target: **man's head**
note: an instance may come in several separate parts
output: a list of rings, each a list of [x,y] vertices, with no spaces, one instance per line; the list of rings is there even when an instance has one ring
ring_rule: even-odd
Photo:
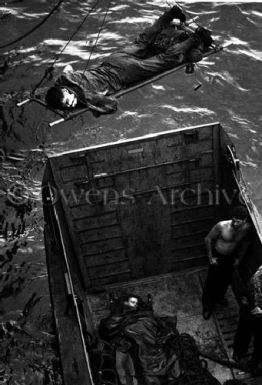
[[[55,109],[68,109],[73,108],[77,105],[78,101],[77,95],[70,89],[65,87],[55,86],[50,88],[47,92],[46,97],[45,99],[48,106]]]
[[[241,227],[243,224],[247,222],[248,214],[248,210],[243,206],[237,206],[233,208],[232,213],[232,227],[236,229]]]
[[[130,309],[131,310],[137,310],[138,306],[139,299],[138,298],[138,297],[130,295],[124,302],[124,305]]]

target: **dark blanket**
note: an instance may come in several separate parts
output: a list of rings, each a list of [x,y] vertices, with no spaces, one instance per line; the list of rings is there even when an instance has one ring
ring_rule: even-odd
[[[177,332],[175,318],[161,318],[155,317],[152,310],[139,310],[135,311],[129,311],[112,315],[101,321],[100,328],[100,333],[103,339],[107,339],[113,346],[116,351],[129,354],[133,361],[137,379],[144,385],[176,384],[183,385],[189,384],[196,385],[219,385],[219,382],[208,372],[207,367],[199,358],[198,350],[193,338],[185,334],[181,335]]]

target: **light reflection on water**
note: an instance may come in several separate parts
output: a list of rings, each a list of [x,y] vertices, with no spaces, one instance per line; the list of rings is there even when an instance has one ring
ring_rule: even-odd
[[[6,122],[0,130],[4,150],[0,154],[2,170],[0,176],[1,187],[0,202],[5,223],[14,223],[16,230],[8,229],[9,241],[1,239],[0,270],[0,289],[4,294],[0,302],[0,322],[15,321],[24,322],[24,327],[32,332],[35,341],[42,341],[48,347],[45,359],[52,368],[52,350],[50,346],[51,337],[43,333],[49,334],[51,318],[43,242],[43,217],[41,207],[40,187],[46,157],[54,153],[175,128],[220,121],[235,142],[242,165],[242,171],[248,182],[251,196],[262,214],[262,179],[261,175],[262,145],[260,101],[261,97],[261,45],[262,3],[185,3],[188,18],[199,16],[198,22],[212,30],[219,41],[231,44],[221,53],[208,58],[197,65],[197,75],[173,74],[120,99],[118,113],[97,119],[87,114],[63,125],[48,129],[47,122],[55,118],[52,114],[44,112],[41,106],[29,105],[17,110],[11,100],[9,105],[4,107]],[[39,81],[45,69],[70,36],[88,9],[75,1],[66,4],[36,33],[15,47],[11,47],[9,69],[1,75],[1,94],[29,89]],[[161,1],[131,1],[111,2],[111,9],[92,59],[91,65],[102,55],[106,55],[131,41],[145,24],[156,18],[167,5]],[[102,1],[101,9],[91,16],[85,26],[74,39],[58,61],[58,68],[71,62],[76,69],[83,69],[102,19],[106,3]],[[10,21],[0,24],[2,44],[15,38],[36,24],[37,16],[46,12],[47,2],[30,2],[10,10]],[[17,214],[13,207],[6,204],[5,193],[10,184],[18,181],[26,186],[33,200]],[[204,84],[198,91],[194,91],[196,79]],[[17,373],[22,373],[23,360],[16,364]],[[23,341],[28,351],[32,348],[17,334],[18,341]],[[28,383],[31,373],[19,383]]]

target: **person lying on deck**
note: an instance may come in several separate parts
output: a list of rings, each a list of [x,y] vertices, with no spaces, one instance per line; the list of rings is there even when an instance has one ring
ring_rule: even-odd
[[[115,353],[115,365],[117,370],[121,385],[133,384],[145,385],[220,385],[219,381],[211,375],[207,368],[207,363],[199,359],[199,352],[194,338],[185,333],[179,333],[176,327],[177,316],[167,317],[157,317],[154,313],[151,302],[145,302],[138,296],[134,294],[123,293],[115,302],[110,314],[107,318],[101,320],[99,327],[99,334],[102,340],[105,340],[109,345],[114,347]]]
[[[102,63],[85,71],[74,71],[71,66],[67,66],[63,72],[57,79],[54,86],[47,91],[46,98],[46,102],[51,108],[58,109],[71,109],[75,108],[88,107],[94,114],[109,113],[116,111],[117,107],[117,103],[115,98],[108,96],[114,94],[120,90],[147,79],[155,75],[178,66],[186,62],[196,62],[200,61],[213,42],[210,31],[198,26],[194,33],[186,31],[183,27],[186,18],[179,6],[174,6],[162,14],[152,26],[145,29],[137,38],[133,44],[103,59]],[[178,23],[172,24],[173,19],[177,19]]]

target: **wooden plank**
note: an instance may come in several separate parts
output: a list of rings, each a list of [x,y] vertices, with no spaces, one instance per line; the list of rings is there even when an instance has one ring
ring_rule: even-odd
[[[172,223],[174,224],[177,222],[192,219],[190,220],[195,220],[203,218],[205,216],[212,217],[215,213],[215,209],[214,205],[208,204],[197,204],[196,206],[197,200],[194,198],[188,201],[188,206],[177,207],[171,211],[172,219]],[[205,215],[202,214],[204,213]]]
[[[212,205],[216,203],[215,197],[215,193],[213,190],[213,179],[207,181],[203,181],[200,183],[190,183],[183,185],[172,186],[172,188],[169,193],[170,198],[170,202],[172,202],[171,215],[178,210],[185,210],[191,206],[195,207],[196,206],[201,206]],[[163,188],[160,189],[163,190]]]
[[[213,172],[212,168],[208,167],[204,168],[202,168],[194,170],[190,170],[182,171],[178,173],[169,174],[168,177],[167,181],[166,186],[178,185],[180,182],[181,184],[188,183],[201,183],[202,181],[209,180],[213,178]],[[158,185],[162,186],[165,184],[161,181],[161,177],[159,175],[159,181],[154,184],[158,183]]]
[[[205,245],[199,244],[195,244],[197,245],[191,245],[190,247],[186,247],[178,249],[175,249],[177,248],[171,250],[172,256],[172,266],[176,261],[183,260],[193,260],[196,258],[206,255],[206,252]]]
[[[204,238],[208,232],[209,231],[201,231],[197,233],[192,232],[187,234],[180,233],[179,235],[175,233],[173,237],[172,235],[171,238],[170,246],[173,250],[175,247],[178,248],[178,249],[184,245],[190,246],[195,244],[202,243],[204,242]]]
[[[103,253],[86,256],[84,255],[86,265],[89,267],[104,265],[109,265],[122,261],[127,260],[127,259],[124,247],[123,248],[112,250],[107,251]]]
[[[153,186],[152,188],[145,190],[141,190],[138,192],[133,192],[132,195],[134,198],[146,196],[149,202],[150,198],[160,198],[162,202],[165,200],[167,205],[168,203],[171,207],[171,211],[175,211],[175,208],[189,207],[191,201],[193,201],[195,204],[198,203],[198,196],[201,203],[199,204],[207,204],[209,199],[204,199],[207,195],[205,189],[213,185],[213,179],[208,181],[202,181],[200,187],[198,183],[186,183],[184,184],[180,183],[175,185],[165,186]]]
[[[119,282],[123,282],[130,281],[132,278],[132,276],[130,272],[124,272],[121,274],[115,275],[102,278],[103,277],[99,278],[99,282],[96,278],[93,282],[93,284],[94,286],[98,284],[99,286],[103,286]]]
[[[68,301],[66,293],[66,286],[64,278],[64,269],[62,259],[61,249],[55,248],[51,230],[45,225],[45,243],[48,269],[50,286],[50,292],[53,306],[54,316],[59,343],[64,383],[66,385],[84,385],[82,384],[91,385],[91,381],[86,363],[84,357],[80,334],[74,317],[67,315],[65,311],[68,305]]]
[[[214,124],[212,125],[205,125],[197,127],[192,129],[193,131],[197,131],[198,133],[198,135],[199,141],[204,140],[210,140],[211,137],[212,139],[212,130],[214,126]]]
[[[223,159],[221,144],[221,128],[219,124],[214,126],[212,130],[213,140],[213,163],[214,185],[214,190],[218,185],[221,189],[222,179],[221,177],[223,168],[222,164],[221,159]],[[221,209],[220,205],[216,205],[216,211],[215,216],[216,214],[217,221],[221,219]]]
[[[102,256],[113,253],[114,252],[122,251],[126,249],[125,248],[124,246],[119,246],[121,247],[116,247],[113,249],[108,249],[105,251],[100,251],[102,250],[96,251],[93,253],[84,254],[83,252],[82,256],[85,257],[93,257],[95,258],[99,256],[99,257]]]
[[[99,177],[97,177],[96,182],[97,188],[100,189],[111,189],[115,188],[115,184],[114,177],[109,176],[105,177],[101,176]]]
[[[207,261],[206,257],[200,256],[195,256],[194,258],[188,259],[187,258],[183,259],[178,259],[173,261],[172,266],[172,271],[181,271],[185,269],[202,266],[205,266]]]
[[[125,205],[118,207],[119,215],[124,237],[125,245],[132,270],[134,279],[135,278],[162,273],[170,271],[169,264],[169,258],[170,254],[169,241],[170,236],[169,231],[169,207],[164,206],[159,199],[154,202],[149,202],[147,198],[136,198],[136,205]]]
[[[88,244],[89,243],[83,244],[81,246],[81,256],[85,255],[85,256],[108,252],[110,250],[118,249],[124,247],[123,241],[122,238],[117,238],[113,239],[105,240],[106,241],[101,240],[97,242]]]
[[[73,165],[69,167],[65,168],[63,168],[60,172],[63,183],[66,183],[75,181],[80,180],[87,177],[87,168],[85,164],[79,164],[77,165]]]
[[[100,228],[104,226],[109,226],[114,225],[118,223],[115,211],[112,211],[108,212],[102,214],[104,215],[96,216],[98,215],[93,216],[79,217],[74,218],[74,225],[76,230],[80,230],[90,228],[88,229],[96,228]],[[81,215],[85,214],[82,209],[81,211]]]
[[[87,203],[93,207],[96,199],[103,204],[107,203],[111,195],[113,200],[117,200],[123,193],[130,194],[130,191],[133,195],[140,194],[149,189],[153,192],[158,185],[161,189],[166,189],[171,188],[176,189],[176,195],[180,190],[183,197],[191,193],[191,189],[198,193],[207,188],[206,186],[213,183],[213,172],[211,167],[188,170],[189,169],[183,169],[178,172],[166,173],[164,168],[160,167],[156,169],[145,169],[140,172],[133,171],[124,175],[116,175],[113,180],[112,176],[97,178],[94,184],[88,183],[82,186],[76,187],[74,183],[70,182],[63,186],[62,195],[63,200],[69,207],[73,207]],[[209,190],[213,192],[213,188]]]
[[[149,163],[145,166],[138,165],[135,167],[126,168],[123,170],[117,170],[113,172],[109,172],[106,168],[100,170],[96,173],[92,172],[92,176],[91,179],[87,177],[86,171],[83,165],[78,173],[75,167],[64,170],[63,174],[65,174],[64,180],[64,184],[70,183],[69,186],[64,186],[65,190],[69,190],[75,186],[71,183],[76,179],[78,184],[81,188],[81,181],[79,175],[83,175],[83,186],[88,184],[92,185],[92,182],[99,183],[99,187],[108,187],[114,185],[114,178],[117,176],[123,175],[123,179],[126,174],[133,173],[139,173],[148,172],[152,170],[152,169],[156,169],[156,171],[151,171],[153,176],[155,172],[161,174],[162,170],[158,170],[159,168],[164,167],[167,174],[181,173],[186,171],[190,171],[199,170],[209,168],[213,170],[213,166],[211,162],[212,157],[208,154],[199,154],[198,158],[192,158],[184,157],[184,159],[177,160],[173,161]],[[66,175],[65,170],[67,173]]]
[[[95,240],[89,240],[85,238],[81,243],[80,241],[80,246],[83,246],[88,245],[88,246],[96,244],[103,242],[108,242],[116,240],[120,240],[121,242],[121,235],[111,236],[105,236],[105,234],[103,238],[93,239]]]
[[[73,153],[68,153],[60,155],[55,157],[55,161],[57,165],[57,166],[60,170],[61,171],[66,168],[73,166],[77,167],[78,166],[85,164],[85,148],[84,150],[83,148],[78,151]],[[52,156],[51,160],[52,162],[54,158]]]
[[[89,216],[92,217],[96,216],[99,217],[105,216],[111,213],[115,213],[115,208],[111,206],[102,204],[100,205],[94,205],[96,204],[91,205],[87,202],[83,202],[83,204],[79,204],[75,206],[69,208],[70,216],[74,221],[77,219],[85,218]]]
[[[204,230],[209,229],[213,226],[214,222],[214,218],[212,217],[203,217],[203,218],[196,220],[186,220],[182,222],[176,223],[176,225],[172,226],[172,235],[177,237],[191,234],[195,232],[199,231],[200,228],[203,228]]]
[[[65,239],[70,246],[70,248],[74,250],[74,254],[80,270],[82,279],[86,289],[89,283],[89,278],[86,269],[85,265],[81,256],[81,250],[74,228],[71,211],[68,205],[62,200],[56,204],[58,219],[59,223],[60,222],[62,234]],[[58,188],[63,188],[63,184],[60,172],[55,162],[50,162],[53,174],[54,179]],[[66,226],[63,224],[66,223]],[[64,236],[67,234],[67,237]]]
[[[126,259],[126,261],[116,262],[112,264],[107,264],[99,266],[91,266],[93,267],[87,266],[87,267],[90,274],[91,280],[94,280],[106,277],[117,276],[124,274],[131,273],[131,271],[129,268],[129,263]],[[88,258],[84,260],[88,263]]]
[[[134,144],[128,145],[122,148],[120,147],[112,149],[105,149],[103,155],[103,163],[99,161],[94,169],[94,173],[99,173],[104,172],[106,167],[108,173],[119,170],[120,171],[127,170],[136,166],[147,166],[154,163],[157,164],[170,161],[177,161],[183,159],[184,149],[185,144],[183,144],[183,135],[177,133],[177,137],[172,137],[170,144],[170,138],[163,138],[160,140],[151,141],[138,144]],[[202,150],[205,151],[212,149],[210,134],[205,136],[203,131],[200,135],[199,145],[197,147],[197,152],[196,150],[196,146],[192,145],[188,145],[188,154],[193,154],[200,153]],[[101,157],[101,153],[97,156]]]
[[[177,160],[181,158],[182,154],[180,151],[180,147],[177,147],[177,151],[175,153],[174,148],[167,147],[168,139],[164,138],[163,139],[154,141],[152,140],[127,144],[124,146],[112,147],[106,148],[102,150],[98,150],[96,154],[88,152],[87,155],[89,160],[93,165],[93,172],[98,174],[106,170],[108,173],[127,170],[131,168],[144,166],[145,167],[151,164],[157,163],[161,163],[164,161]],[[94,163],[95,157],[103,158],[103,162]]]
[[[102,211],[101,207],[93,206],[89,207],[91,205],[86,202],[84,204],[80,204],[72,207],[70,207],[70,212],[72,220],[74,221],[82,219],[98,217],[100,218],[105,217],[110,214],[114,214],[116,210],[114,209],[116,208],[103,209]]]
[[[177,264],[181,262],[186,262],[187,264],[186,268],[191,267],[191,263],[194,263],[195,260],[200,260],[204,262],[204,263],[202,264],[206,266],[207,262],[207,258],[206,253],[200,250],[196,254],[191,252],[187,253],[178,255],[174,257],[174,255],[173,254],[172,265],[171,263],[172,269]]]
[[[208,140],[200,140],[196,143],[194,143],[187,145],[187,155],[190,157],[196,156],[201,153],[204,152],[212,150],[212,139],[211,141],[209,137]]]
[[[112,226],[104,226],[101,228],[92,229],[84,228],[77,232],[77,237],[80,242],[81,246],[83,244],[100,241],[104,239],[112,239],[117,237],[121,238],[122,234],[121,233],[121,229],[117,223],[116,225]]]
[[[220,125],[215,125],[217,126],[214,126],[212,131],[213,135],[213,157],[214,177],[214,182],[217,186],[221,184],[221,154],[221,138],[220,129],[221,131]]]

